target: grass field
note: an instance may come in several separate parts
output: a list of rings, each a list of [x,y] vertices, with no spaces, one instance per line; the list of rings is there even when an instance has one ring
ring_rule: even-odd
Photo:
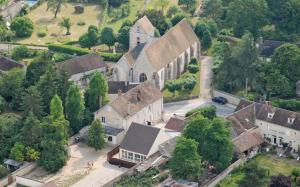
[[[282,174],[287,176],[291,175],[292,170],[295,168],[300,168],[300,162],[293,159],[284,158],[280,158],[274,155],[267,154],[263,154],[256,157],[255,157],[253,161],[257,161],[259,165],[266,169],[268,169],[270,173],[270,177],[275,175]],[[222,181],[219,185],[219,187],[238,187],[238,182],[243,178],[244,174],[245,173],[237,172],[233,172],[233,173]]]
[[[100,23],[102,10],[100,6],[95,4],[84,4],[85,9],[84,13],[80,14],[74,13],[74,6],[77,3],[67,3],[63,6],[61,11],[58,15],[56,19],[54,19],[54,14],[51,10],[47,11],[46,3],[43,3],[35,9],[30,12],[28,16],[34,23],[34,32],[30,38],[23,39],[19,39],[17,42],[29,44],[36,44],[59,43],[64,43],[64,42],[77,40],[83,33],[87,32],[88,26],[91,25],[99,26]],[[73,24],[71,28],[71,35],[67,36],[65,35],[66,31],[65,29],[59,26],[59,22],[61,21],[63,17],[70,18]],[[41,38],[37,36],[38,31],[42,29],[47,29],[47,34],[45,37]],[[76,24],[80,21],[85,21],[85,26],[79,26]]]
[[[200,92],[200,72],[199,70],[196,74],[196,78],[197,82],[193,90],[190,91],[186,90],[182,90],[178,92],[177,90],[175,93],[175,95],[168,90],[169,89],[164,89],[163,92],[164,102],[170,102],[175,101],[184,100],[195,97],[199,96]],[[184,75],[183,73],[182,77]],[[185,72],[188,73],[190,72]]]

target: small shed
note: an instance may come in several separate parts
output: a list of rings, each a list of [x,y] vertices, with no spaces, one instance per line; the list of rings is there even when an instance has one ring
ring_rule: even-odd
[[[77,4],[79,5],[75,5],[74,10],[75,8],[75,13],[80,14],[84,12],[84,5],[82,4]]]
[[[5,158],[4,163],[8,169],[12,169],[16,170],[20,168],[23,164],[24,163],[11,159],[6,159]]]
[[[296,84],[296,93],[297,97],[300,97],[300,79]]]

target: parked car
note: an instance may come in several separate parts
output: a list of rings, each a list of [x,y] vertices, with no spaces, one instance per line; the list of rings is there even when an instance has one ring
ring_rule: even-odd
[[[213,97],[212,100],[213,102],[224,105],[229,102],[228,101],[226,98],[220,96],[218,97]]]

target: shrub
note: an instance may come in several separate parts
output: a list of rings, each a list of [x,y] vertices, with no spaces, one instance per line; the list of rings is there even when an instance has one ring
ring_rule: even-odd
[[[79,26],[83,26],[87,24],[83,21],[78,21],[77,24]]]
[[[10,27],[12,31],[14,31],[17,37],[30,37],[33,31],[33,23],[29,18],[25,17],[17,17],[13,19]]]
[[[90,50],[78,47],[68,45],[56,44],[49,44],[48,47],[48,49],[53,51],[69,54],[74,55],[74,54],[78,55],[82,55],[89,54],[90,52]]]
[[[189,64],[198,65],[198,61],[197,58],[193,57],[193,59],[192,57]]]
[[[188,117],[195,114],[200,114],[207,118],[212,119],[216,117],[216,107],[213,105],[206,107],[202,108],[204,107],[201,108],[201,107],[193,109],[189,111],[184,115],[187,117]]]
[[[28,58],[32,56],[32,54],[30,50],[27,46],[23,45],[16,47],[13,49],[12,55],[12,58],[16,60],[23,58]]]
[[[111,53],[99,52],[99,55],[103,57],[105,61],[109,61],[116,62],[122,57],[122,54],[121,53],[117,53],[115,54]]]
[[[189,71],[189,72],[194,74],[198,72],[199,70],[199,66],[194,64],[189,64],[187,68]]]
[[[294,99],[287,100],[281,99],[275,99],[277,100],[273,100],[272,103],[274,106],[285,109],[294,111],[299,112],[300,110],[300,100]]]
[[[40,37],[45,37],[47,34],[47,29],[48,28],[44,27],[42,28],[37,32],[37,36]]]
[[[6,176],[8,176],[6,175],[10,172],[9,171],[5,166],[1,165],[0,166],[0,179]]]
[[[195,86],[197,82],[194,78],[186,78],[188,79],[184,79],[184,84],[183,85],[184,89],[188,90],[192,90]]]
[[[179,79],[177,80],[173,80],[167,81],[166,86],[166,87],[170,92],[175,93],[175,91],[180,91],[182,89],[183,81]]]

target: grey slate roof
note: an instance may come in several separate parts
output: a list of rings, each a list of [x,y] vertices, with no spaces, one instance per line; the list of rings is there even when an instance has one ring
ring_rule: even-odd
[[[120,146],[120,149],[122,149],[138,153],[145,155],[148,155],[149,152],[159,133],[160,129],[158,128],[153,127],[140,124],[136,123],[133,122],[130,126]]]
[[[124,131],[124,129],[120,129],[111,127],[109,126],[105,126],[105,134],[116,136],[123,131]]]
[[[22,68],[25,66],[22,64],[20,64],[14,60],[3,56],[0,56],[0,71],[8,71],[14,68]]]

